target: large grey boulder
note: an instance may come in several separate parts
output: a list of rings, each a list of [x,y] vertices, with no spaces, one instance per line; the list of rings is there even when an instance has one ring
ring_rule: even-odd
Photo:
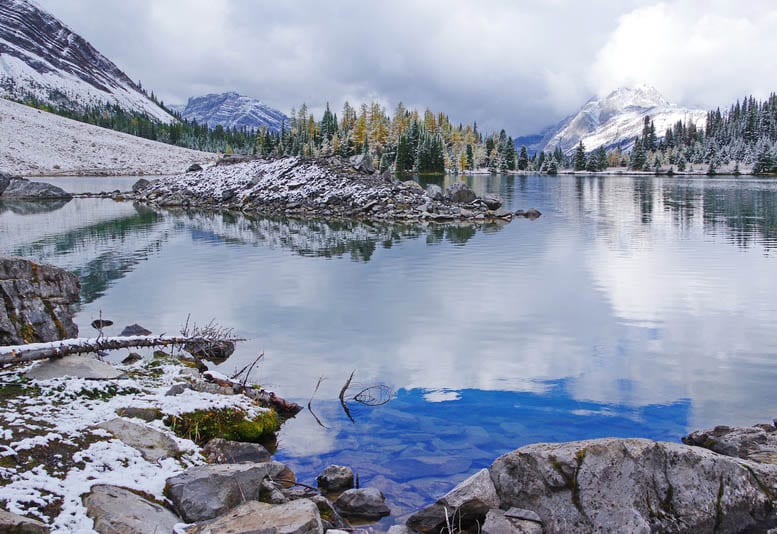
[[[155,462],[161,459],[177,455],[180,451],[176,442],[169,436],[153,428],[121,418],[116,418],[99,424],[98,428],[104,429],[112,434],[119,440],[129,446],[138,450],[147,461]]]
[[[45,380],[67,376],[77,378],[96,380],[108,380],[121,378],[125,376],[122,371],[105,362],[96,359],[96,355],[72,355],[56,359],[51,359],[40,362],[24,374],[28,379]]]
[[[0,172],[0,195],[2,195],[5,190],[9,185],[12,179],[13,178],[9,175]]]
[[[133,193],[138,193],[142,191],[148,187],[151,183],[148,179],[140,178],[133,184],[131,189]]]
[[[125,533],[130,534],[144,534],[167,533],[172,532],[175,525],[181,521],[175,514],[157,503],[148,500],[127,489],[115,486],[105,485],[97,485],[92,487],[91,491],[83,500],[88,515],[93,521],[95,530],[101,534]]]
[[[212,519],[247,501],[259,499],[262,481],[267,477],[278,478],[280,474],[288,470],[285,465],[278,462],[268,462],[256,464],[218,464],[194,467],[187,470],[182,474],[166,480],[165,494],[170,499],[179,515],[188,523]]]
[[[526,210],[517,210],[514,215],[517,217],[525,218],[531,220],[535,220],[543,214],[535,208],[530,208]]]
[[[5,511],[0,509],[0,532],[12,534],[45,534],[50,531],[49,527],[45,524],[39,521]]]
[[[3,198],[45,199],[67,199],[72,198],[72,194],[65,191],[61,188],[44,182],[34,182],[21,178],[14,178],[8,185],[2,193]]]
[[[441,201],[444,197],[442,188],[438,185],[434,184],[429,184],[426,188],[426,195],[433,200],[437,201]]]
[[[390,510],[385,503],[385,498],[382,492],[375,488],[363,488],[361,489],[350,489],[341,494],[335,502],[334,505],[338,512],[348,519],[375,520],[390,514]]]
[[[465,182],[456,182],[447,188],[446,193],[446,198],[454,203],[465,204],[471,203],[477,198],[475,194]]]
[[[476,523],[482,524],[488,511],[493,508],[499,508],[500,501],[488,470],[482,469],[461,483],[457,487],[430,506],[412,515],[407,521],[407,526],[414,530],[424,533],[439,532],[451,521],[465,529]]]
[[[480,530],[481,534],[543,534],[543,528],[540,520],[529,520],[504,511],[496,509],[488,510]]]
[[[353,168],[359,171],[371,174],[375,172],[374,164],[371,155],[367,154],[362,154],[360,155],[353,156],[350,158],[350,162]]]
[[[227,359],[230,355],[234,353],[235,347],[235,343],[227,340],[215,340],[211,341],[203,340],[186,343],[183,348],[192,355],[198,358],[211,360],[215,363],[221,363]]]
[[[220,438],[213,438],[206,443],[202,452],[209,463],[227,464],[246,463],[256,463],[267,462],[271,460],[271,455],[266,448],[259,444],[233,441]]]
[[[299,499],[285,504],[273,505],[255,501],[246,502],[214,520],[197,524],[187,530],[187,534],[272,534],[323,534],[324,531],[317,507],[314,503],[306,499]]]
[[[504,455],[495,461],[490,471],[502,508],[517,507],[537,512],[547,532],[739,532],[748,529],[755,531],[772,526],[777,520],[774,514],[772,496],[777,488],[777,467],[731,458],[697,447],[639,439],[608,438],[576,442],[530,445]]]
[[[127,326],[121,331],[120,336],[142,336],[149,335],[153,332],[136,323]]]
[[[12,345],[36,342],[48,342],[78,336],[78,329],[74,322],[71,307],[79,302],[80,284],[76,276],[62,269],[49,265],[36,263],[23,258],[0,255],[0,300],[5,304],[0,306],[0,345]]]
[[[325,492],[337,492],[347,490],[354,487],[354,474],[351,468],[346,466],[330,465],[325,468],[317,478],[317,484],[320,489]]]
[[[481,199],[486,206],[489,210],[497,210],[501,207],[503,203],[501,199],[497,196],[493,195],[484,195]]]
[[[703,447],[727,456],[737,457],[763,463],[777,464],[777,427],[771,424],[763,424],[751,427],[738,427],[718,426],[710,430],[701,430],[693,432],[682,439],[685,444]]]

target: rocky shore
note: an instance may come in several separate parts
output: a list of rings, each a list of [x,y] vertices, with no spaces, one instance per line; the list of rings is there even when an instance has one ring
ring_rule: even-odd
[[[302,217],[347,218],[369,220],[426,221],[436,222],[463,221],[511,220],[516,214],[502,207],[501,199],[491,196],[478,197],[464,182],[455,184],[444,192],[439,186],[431,185],[425,189],[413,180],[401,181],[389,173],[377,174],[370,161],[361,156],[347,160],[334,156],[329,158],[305,159],[294,157],[275,159],[224,158],[217,165],[203,169],[196,165],[190,172],[140,184],[129,198],[155,206],[234,210],[253,213]],[[520,212],[518,216],[527,216],[526,212]]]

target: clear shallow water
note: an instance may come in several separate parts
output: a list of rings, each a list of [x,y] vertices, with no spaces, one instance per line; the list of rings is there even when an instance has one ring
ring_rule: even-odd
[[[189,313],[200,325],[214,319],[250,339],[219,369],[229,374],[265,351],[253,379],[284,396],[312,406],[321,424],[306,410],[285,425],[279,437],[278,457],[293,467],[301,481],[310,483],[329,462],[353,465],[364,485],[377,486],[386,492],[396,517],[430,501],[502,453],[527,443],[607,436],[637,436],[676,441],[689,430],[719,424],[745,424],[767,421],[777,415],[777,182],[738,178],[526,177],[472,177],[475,191],[500,194],[511,209],[535,207],[543,212],[541,219],[479,228],[256,220],[238,216],[152,210],[101,199],[77,199],[63,205],[31,207],[0,203],[0,250],[54,263],[79,273],[83,300],[77,320],[84,334],[100,312],[117,323],[113,334],[135,321],[158,332],[177,333]],[[369,406],[350,400],[351,422],[336,397],[351,372],[356,371],[349,395],[376,384],[389,385],[397,394],[387,405]]]

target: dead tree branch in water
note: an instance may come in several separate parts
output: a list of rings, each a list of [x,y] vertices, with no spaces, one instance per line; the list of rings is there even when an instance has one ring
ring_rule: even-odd
[[[324,428],[330,428],[323,424],[317,415],[313,412],[312,407],[312,401],[320,386],[324,378],[320,376],[316,385],[307,405],[307,407],[311,414],[319,425]]]

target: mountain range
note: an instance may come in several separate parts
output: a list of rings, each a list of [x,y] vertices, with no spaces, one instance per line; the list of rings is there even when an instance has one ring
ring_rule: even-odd
[[[244,127],[249,130],[265,127],[274,132],[279,132],[282,125],[288,121],[288,117],[278,110],[270,107],[257,99],[239,94],[235,92],[228,92],[220,94],[209,94],[205,96],[190,98],[185,106],[173,106],[174,110],[180,113],[182,118],[191,121],[196,120],[198,124],[206,124],[212,128],[219,125],[225,128],[240,129]]]
[[[176,119],[148,97],[121,69],[95,49],[92,45],[53,16],[39,8],[35,3],[28,0],[0,0],[0,96],[24,100],[31,96],[42,102],[71,109],[82,109],[106,103],[116,104],[126,110],[145,114],[156,120],[169,123]]]
[[[558,147],[566,154],[571,154],[581,140],[589,152],[603,145],[606,150],[619,147],[623,150],[630,150],[636,136],[642,135],[645,117],[649,116],[659,137],[663,136],[664,132],[678,121],[692,122],[703,129],[706,122],[707,110],[686,108],[672,104],[653,87],[646,85],[633,87],[622,87],[601,98],[593,97],[576,113],[534,135],[515,138],[515,146],[525,145],[530,152],[553,151]]]

